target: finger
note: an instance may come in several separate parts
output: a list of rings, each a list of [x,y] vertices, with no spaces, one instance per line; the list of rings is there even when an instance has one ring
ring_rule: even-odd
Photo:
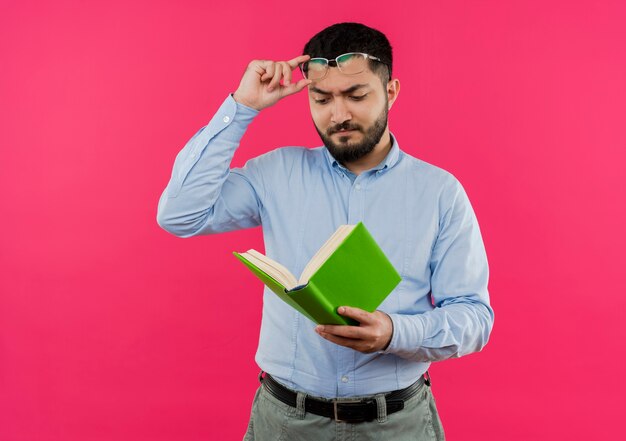
[[[375,322],[375,318],[373,314],[358,308],[345,306],[343,306],[338,308],[338,312],[340,315],[355,319],[357,321],[362,324],[370,324]]]
[[[358,326],[336,325],[320,325],[315,328],[320,333],[322,333],[346,338],[353,339],[363,339],[366,337],[363,328]]]
[[[275,66],[274,73],[273,77],[268,86],[268,90],[271,91],[275,89],[279,84],[282,77],[282,67],[280,63],[276,63]]]
[[[280,64],[284,65],[283,66],[283,74],[284,76],[283,81],[283,85],[287,86],[290,85],[292,76],[292,72],[290,66],[285,62],[284,62]]]
[[[376,347],[370,342],[363,340],[346,338],[330,334],[320,333],[320,336],[329,341],[338,345],[350,348],[363,353],[371,353],[375,351]]]
[[[296,83],[291,83],[287,86],[284,88],[283,92],[284,96],[287,96],[299,92],[307,86],[312,83],[312,80],[303,79],[301,80],[300,80]]]
[[[266,70],[266,66],[268,65],[269,61],[265,60],[254,60],[249,63],[249,64],[246,70],[249,69],[253,69],[257,74],[262,75],[264,74]]]
[[[296,87],[296,92],[299,92],[313,82],[314,81],[306,79],[302,79],[298,81],[295,87]]]
[[[268,79],[272,78],[273,74],[274,74],[275,66],[274,62],[270,61],[269,60],[265,66],[264,65],[265,71],[265,72],[261,77],[261,81],[265,81]]]
[[[339,345],[347,347],[354,349],[359,350],[362,344],[361,340],[357,340],[338,336],[322,332],[318,334],[325,339]]]
[[[289,66],[292,70],[296,68],[300,63],[307,61],[311,57],[308,55],[302,55],[287,61],[287,62]]]

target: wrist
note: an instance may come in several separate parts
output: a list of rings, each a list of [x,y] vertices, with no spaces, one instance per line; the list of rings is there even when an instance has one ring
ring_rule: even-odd
[[[393,337],[394,329],[393,321],[389,315],[385,313],[383,313],[386,317],[388,321],[390,327],[390,331],[388,337],[388,339],[384,346],[380,351],[386,351],[388,348],[391,342]]]
[[[261,109],[249,103],[244,99],[243,99],[238,95],[237,91],[231,94],[231,95],[234,100],[239,104],[243,105],[256,111],[260,111]]]
[[[390,330],[388,335],[388,339],[382,348],[377,351],[378,353],[385,354],[389,353],[389,350],[392,342],[394,338],[394,333],[395,329],[394,322],[390,314],[384,313],[383,313],[387,320],[390,327]]]

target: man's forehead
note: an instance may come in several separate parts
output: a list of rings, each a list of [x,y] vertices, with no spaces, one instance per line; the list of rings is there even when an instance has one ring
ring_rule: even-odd
[[[329,95],[334,94],[348,94],[361,89],[373,88],[373,84],[378,81],[378,77],[372,72],[368,70],[356,75],[345,75],[336,71],[336,68],[331,68],[324,79],[315,81],[308,86],[310,93],[317,93]]]

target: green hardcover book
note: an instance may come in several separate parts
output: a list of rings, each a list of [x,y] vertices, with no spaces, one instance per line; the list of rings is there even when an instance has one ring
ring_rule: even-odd
[[[350,306],[373,312],[400,282],[400,276],[363,224],[361,221],[356,225],[341,225],[308,263],[299,279],[294,276],[282,265],[254,250],[249,250],[243,253],[232,253],[243,263],[266,285],[284,301],[317,324],[333,324],[356,325],[354,320],[342,316],[337,313],[338,306]]]

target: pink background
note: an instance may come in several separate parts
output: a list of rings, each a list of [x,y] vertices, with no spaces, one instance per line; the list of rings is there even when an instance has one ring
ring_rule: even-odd
[[[0,1],[0,433],[0,440],[189,440],[240,439],[245,430],[258,370],[254,362],[260,317],[261,286],[229,253],[262,246],[260,229],[182,240],[161,231],[155,220],[157,200],[169,178],[175,155],[237,86],[247,63],[254,58],[285,59],[298,55],[310,35],[337,21],[362,21],[386,33],[395,47],[395,73],[403,87],[390,116],[390,126],[408,152],[454,173],[465,186],[479,218],[491,265],[490,288],[496,319],[491,341],[482,353],[436,364],[431,368],[438,405],[449,440],[619,439],[625,389],[624,263],[626,108],[626,3],[622,1],[483,1],[327,2],[93,1]],[[235,165],[280,145],[319,145],[304,92],[264,111],[250,127],[234,160]]]

